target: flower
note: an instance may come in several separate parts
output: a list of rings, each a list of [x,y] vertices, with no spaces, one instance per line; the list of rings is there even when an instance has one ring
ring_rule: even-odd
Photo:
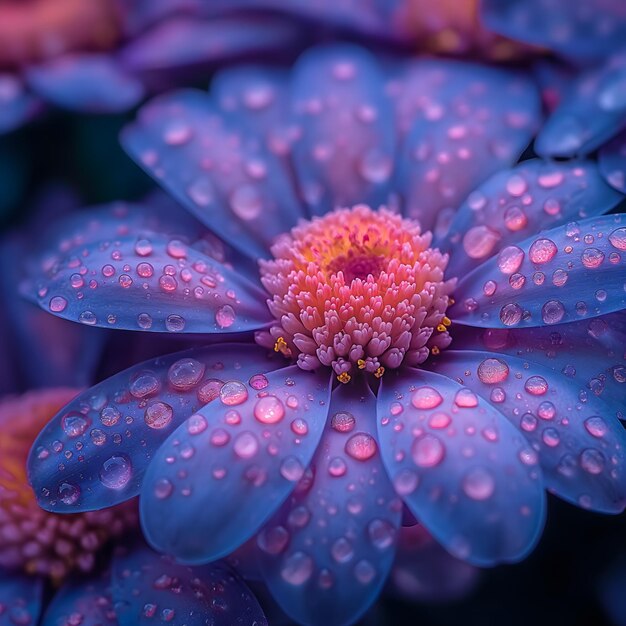
[[[45,609],[44,623],[118,623],[116,618],[134,623],[143,615],[158,614],[164,622],[183,617],[205,619],[210,616],[218,623],[233,623],[237,618],[266,623],[260,608],[242,581],[224,564],[216,564],[202,568],[188,568],[156,554],[139,542],[131,542],[117,552],[109,568],[107,554],[113,542],[120,543],[123,536],[127,538],[137,526],[136,502],[129,501],[106,510],[80,513],[64,516],[41,510],[26,479],[26,458],[34,437],[43,424],[77,394],[74,389],[54,388],[3,399],[0,403],[0,612],[12,624],[35,624]],[[68,427],[80,429],[83,417],[79,414],[67,418]],[[56,591],[51,603],[44,609],[44,592],[48,588]],[[111,479],[121,468],[110,466],[108,475]],[[66,499],[73,496],[70,488],[64,491]]]
[[[338,45],[307,50],[290,74],[276,68],[236,67],[214,77],[211,95],[187,90],[166,95],[146,105],[121,137],[126,150],[180,202],[230,246],[224,256],[203,238],[203,228],[159,213],[149,225],[143,211],[103,209],[82,230],[74,220],[25,290],[44,310],[87,325],[143,331],[221,335],[225,340],[142,363],[101,382],[66,406],[41,433],[31,452],[28,475],[43,508],[60,512],[99,510],[139,494],[143,530],[152,545],[186,563],[204,563],[223,557],[254,536],[265,583],[284,610],[301,623],[351,623],[373,602],[391,568],[404,504],[447,551],[471,564],[485,566],[524,559],[538,541],[545,519],[545,489],[578,506],[608,513],[622,512],[625,502],[624,430],[620,424],[624,360],[614,347],[623,343],[626,230],[621,215],[607,215],[624,197],[605,183],[592,159],[560,162],[529,159],[516,164],[540,124],[539,92],[523,73],[467,63],[427,59],[395,59],[384,67],[361,47]],[[103,466],[115,460],[129,469],[113,487],[100,479]],[[76,411],[84,416],[83,432],[67,431],[63,417]],[[53,442],[82,453],[60,464]],[[66,502],[58,487],[73,484],[77,496]]]
[[[111,113],[125,111],[136,105],[146,94],[173,84],[173,75],[180,77],[183,73],[248,53],[256,54],[274,51],[292,45],[298,28],[272,16],[247,15],[235,17],[222,15],[198,2],[134,2],[127,0],[97,0],[87,3],[76,0],[34,0],[28,4],[9,2],[0,6],[0,134],[19,127],[38,113],[45,103],[73,111],[97,113]]]

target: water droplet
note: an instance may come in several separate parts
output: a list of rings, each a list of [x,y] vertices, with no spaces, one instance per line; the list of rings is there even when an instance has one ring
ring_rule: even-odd
[[[464,408],[472,408],[478,406],[478,398],[471,390],[467,388],[463,388],[456,393],[454,401],[457,406]]]
[[[248,184],[244,184],[234,190],[230,197],[230,205],[233,212],[239,217],[244,220],[250,220],[254,219],[260,215],[263,205],[262,199],[256,187]]]
[[[441,441],[435,436],[427,434],[420,438],[414,440],[411,451],[412,458],[416,465],[420,467],[434,467],[439,464],[443,460],[445,453],[445,448]]]
[[[488,358],[481,362],[478,368],[477,373],[480,380],[486,384],[495,384],[504,381],[508,376],[509,372],[509,368],[505,362],[499,359],[493,358]]]
[[[593,475],[597,475],[603,472],[605,464],[605,459],[603,454],[598,450],[591,448],[581,451],[580,464],[584,470]]]
[[[357,433],[349,438],[345,445],[345,450],[347,454],[356,460],[361,461],[365,461],[373,457],[377,451],[377,444],[375,439],[370,435],[366,433]]]
[[[581,261],[584,266],[589,269],[594,269],[600,266],[604,260],[605,256],[603,252],[596,248],[586,248],[583,252],[581,256]]]
[[[258,391],[265,389],[269,384],[269,382],[265,375],[261,374],[255,374],[249,379],[248,384],[254,389]],[[289,407],[289,400],[288,405]]]
[[[598,416],[593,416],[585,420],[584,425],[587,431],[593,436],[597,438],[601,438],[605,436],[608,431],[608,427],[606,423],[602,417]]]
[[[96,315],[91,311],[86,310],[80,313],[78,320],[81,323],[88,325],[96,325],[97,321]]]
[[[411,402],[414,407],[420,409],[432,409],[437,407],[443,402],[443,398],[436,389],[428,386],[423,386],[414,391],[411,398]]]
[[[57,313],[64,311],[68,304],[67,300],[61,296],[56,296],[51,298],[49,305],[50,312]]]
[[[246,386],[242,383],[238,381],[228,381],[221,386],[219,393],[221,402],[225,405],[232,406],[240,405],[248,399],[248,392]]]
[[[249,459],[253,457],[257,454],[259,445],[256,437],[252,432],[246,431],[237,435],[234,441],[233,448],[236,454],[243,459]]]
[[[130,392],[134,397],[139,399],[147,397],[158,392],[160,388],[160,384],[156,377],[151,373],[140,373],[135,376],[131,382],[129,389]]]
[[[498,232],[486,226],[482,225],[470,228],[465,234],[463,241],[463,246],[465,251],[470,258],[477,259],[482,259],[488,256],[493,250],[500,237]]]
[[[117,454],[112,456],[103,463],[99,474],[100,480],[105,487],[116,490],[123,489],[129,482],[132,476],[132,465],[129,457],[122,454]]]
[[[539,404],[537,409],[537,413],[538,417],[544,420],[550,420],[554,418],[556,414],[556,409],[553,403],[549,401],[544,401]]]
[[[565,314],[565,310],[563,305],[560,301],[554,300],[550,300],[543,305],[541,313],[544,323],[549,324],[555,324],[560,322],[563,318]]]
[[[301,551],[297,551],[285,559],[281,571],[281,576],[286,582],[295,586],[302,585],[311,577],[313,570],[313,562],[311,558]]]
[[[67,482],[62,482],[59,486],[57,492],[59,497],[64,504],[69,505],[75,504],[78,500],[81,492],[80,489],[77,485]]]
[[[512,274],[518,271],[521,266],[524,259],[524,251],[516,246],[512,245],[504,248],[498,255],[498,267],[503,274]]]
[[[519,206],[511,206],[504,212],[504,222],[507,229],[512,232],[516,232],[526,227],[528,222],[527,216]]]
[[[536,264],[545,264],[553,259],[557,252],[557,246],[552,240],[544,238],[535,240],[529,250],[529,257],[532,262]]]
[[[182,391],[186,391],[191,389],[197,385],[203,377],[205,370],[205,365],[194,359],[190,358],[184,358],[177,361],[171,365],[168,371],[168,379],[170,384],[176,389]]]
[[[62,428],[68,437],[73,438],[83,435],[87,428],[90,424],[90,420],[86,416],[81,413],[73,411],[68,413],[62,417]]]
[[[364,585],[366,585],[372,582],[376,576],[376,570],[370,562],[366,560],[361,560],[355,565],[354,570],[354,574],[357,581]]]
[[[187,421],[187,430],[190,435],[194,436],[199,434],[205,431],[208,426],[207,421],[202,414],[196,413],[189,417]]]
[[[373,519],[368,525],[368,534],[371,542],[378,550],[383,550],[391,546],[393,543],[395,535],[395,529],[392,524],[385,520],[379,519]]]
[[[622,251],[626,251],[626,227],[616,228],[609,236],[608,239],[612,246]]]
[[[331,419],[331,425],[334,430],[344,433],[352,431],[355,427],[356,421],[355,417],[350,413],[344,411],[335,413]]]
[[[135,245],[135,253],[139,256],[143,257],[148,256],[153,252],[153,248],[151,242],[146,239],[139,239]]]
[[[344,460],[340,457],[333,457],[329,462],[328,467],[328,471],[331,476],[336,477],[340,477],[346,474],[347,466]]]
[[[418,485],[419,479],[416,473],[407,469],[402,469],[393,479],[394,488],[398,495],[405,496],[414,492]]]
[[[474,500],[481,501],[489,499],[493,495],[495,488],[495,480],[491,472],[484,468],[478,467],[469,470],[463,479],[462,487],[465,494],[470,498]]]
[[[275,396],[269,395],[259,399],[256,403],[254,409],[254,417],[260,422],[264,424],[275,424],[281,421],[285,414],[285,409],[281,400]]]
[[[218,379],[208,379],[197,391],[198,400],[203,404],[207,404],[217,398],[224,383]]]
[[[172,314],[167,316],[165,323],[166,329],[170,332],[180,332],[184,330],[185,326],[185,322],[184,318],[176,314]]]
[[[543,430],[542,439],[545,445],[552,448],[558,446],[560,442],[560,437],[559,433],[554,427],[549,427]]]
[[[277,526],[271,527],[265,526],[257,536],[257,544],[261,550],[267,553],[267,554],[276,555],[282,552],[285,548],[289,540],[289,532],[282,526]]]
[[[280,469],[281,474],[287,481],[295,482],[301,479],[304,473],[304,468],[299,460],[294,456],[288,456],[281,462]]]
[[[234,310],[232,306],[228,305],[223,305],[216,310],[215,316],[215,320],[217,324],[220,328],[227,328],[231,327],[234,323],[236,319],[236,315]]]
[[[503,325],[508,326],[514,326],[520,323],[523,315],[523,310],[520,305],[513,303],[507,303],[501,308],[499,317]]]
[[[543,377],[539,376],[532,376],[527,379],[525,386],[525,390],[532,395],[538,396],[539,395],[543,395],[547,392],[548,388],[548,383]]]
[[[338,563],[345,563],[350,561],[354,556],[354,550],[350,541],[344,537],[339,537],[333,544],[331,548],[331,554],[334,560]]]
[[[359,172],[365,181],[375,184],[380,184],[386,182],[390,177],[393,170],[393,160],[387,155],[377,149],[373,149],[364,154],[359,163]]]
[[[173,415],[173,410],[171,406],[163,402],[155,402],[147,407],[144,414],[144,420],[147,426],[154,429],[161,429],[167,427],[171,422]]]

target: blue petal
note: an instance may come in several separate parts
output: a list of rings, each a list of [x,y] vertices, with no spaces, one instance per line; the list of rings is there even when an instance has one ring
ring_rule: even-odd
[[[290,183],[282,173],[275,156],[261,146],[254,136],[230,121],[216,109],[208,95],[199,91],[185,90],[157,98],[142,109],[136,122],[125,129],[121,137],[125,148],[138,163],[216,234],[246,255],[252,257],[267,256],[267,249],[275,237],[293,226],[300,211]]]
[[[552,112],[536,138],[535,151],[543,157],[568,157],[590,153],[612,137],[621,129],[626,126],[626,53],[622,53],[611,59],[603,66],[586,71],[576,80],[565,95],[561,104]]]
[[[83,626],[118,626],[115,609],[111,597],[111,581],[110,572],[106,571],[98,578],[75,579],[65,582],[59,591],[53,598],[44,615],[41,626],[68,626],[72,624]]]
[[[542,326],[558,324],[601,315],[626,308],[625,272],[626,262],[626,223],[620,215],[610,215],[560,226],[502,250],[499,255],[485,262],[460,281],[455,292],[456,302],[449,311],[449,317],[463,324],[493,328]]]
[[[307,468],[318,444],[326,419],[330,392],[328,374],[311,374],[294,366],[266,374],[262,368],[257,369],[258,376],[245,383],[247,378],[235,376],[220,391],[221,402],[214,402],[202,408],[175,431],[155,454],[146,474],[140,501],[140,510],[145,536],[154,547],[188,563],[202,563],[226,556],[252,536],[283,502]]]
[[[67,513],[104,508],[124,501],[138,494],[149,462],[165,439],[196,410],[212,399],[223,381],[237,377],[246,380],[254,374],[277,367],[268,360],[265,350],[252,344],[219,344],[214,346],[194,349],[141,363],[106,380],[79,395],[52,419],[34,442],[28,464],[29,479],[41,506],[47,510]]]
[[[40,277],[24,285],[24,293],[44,309],[60,317],[92,326],[155,332],[229,333],[258,329],[272,320],[265,304],[266,293],[235,271],[189,246],[181,240],[158,234],[143,237],[134,234],[92,242],[70,249]]]
[[[404,214],[420,220],[424,228],[431,229],[437,219],[449,218],[472,190],[494,173],[515,163],[528,144],[540,120],[540,99],[536,88],[528,79],[517,73],[462,62],[433,60],[419,60],[408,63],[398,78],[392,81],[389,87],[395,94],[399,132],[406,135],[401,149],[397,185],[405,203]]]
[[[113,579],[112,590],[119,626],[147,626],[156,622],[190,626],[231,626],[235,624],[256,624],[260,626],[267,626],[267,621],[260,606],[243,581],[225,565],[219,563],[193,568],[178,564],[169,557],[157,554],[148,548],[142,546],[117,555],[113,562]]]
[[[174,70],[191,65],[220,63],[248,55],[258,55],[292,47],[297,42],[299,33],[295,24],[273,17],[248,16],[242,15],[235,17],[218,17],[208,20],[195,17],[187,17],[178,15],[161,22],[146,32],[133,39],[120,53],[120,59],[124,66],[135,72],[142,72],[160,70]]]
[[[534,462],[526,463],[527,442],[497,409],[457,383],[443,376],[422,370],[410,370],[385,375],[378,397],[378,432],[383,460],[396,489],[418,520],[453,555],[476,565],[484,566],[522,560],[537,543],[544,524],[545,502],[541,472]]]
[[[626,13],[622,0],[603,0],[599,2],[572,2],[567,0],[481,0],[481,19],[488,29],[515,40],[553,50],[566,57],[578,60],[601,58],[623,44],[626,37]]]
[[[0,73],[0,134],[9,132],[19,127],[33,117],[40,108],[40,103],[38,99],[31,94],[27,92],[22,81],[18,76],[10,74]]]
[[[463,275],[502,249],[543,230],[572,221],[608,212],[622,200],[623,196],[615,191],[605,183],[593,162],[577,162],[559,163],[532,160],[524,162],[510,170],[498,172],[471,194],[456,214],[445,236],[434,244],[443,251],[452,253],[447,272],[449,276]]]
[[[13,572],[0,572],[0,606],[4,607],[0,615],[0,626],[14,626],[22,624],[29,625],[37,623],[41,609],[43,584],[40,578],[25,575]]]
[[[393,563],[397,535],[401,520],[402,504],[395,494],[381,461],[375,434],[376,399],[369,389],[353,385],[340,385],[332,395],[328,421],[318,449],[311,465],[312,476],[305,476],[281,511],[269,522],[257,537],[264,577],[272,594],[286,613],[300,624],[353,624],[367,610],[377,597]]]
[[[294,164],[303,196],[313,214],[322,214],[336,207],[364,203],[376,208],[388,201],[395,154],[395,136],[391,103],[385,94],[383,78],[376,61],[366,50],[350,45],[335,45],[311,49],[300,57],[293,70],[292,112],[300,127],[302,136],[294,146]]]
[[[523,454],[527,462],[538,462],[542,468],[546,487],[560,497],[578,506],[608,513],[619,513],[626,507],[626,433],[606,402],[590,393],[580,397],[580,384],[537,363],[510,356],[486,352],[446,351],[433,364],[434,370],[460,382],[493,404],[531,444],[532,448]]]
[[[427,532],[422,525],[417,524],[413,526],[400,528],[397,554],[390,577],[389,591],[407,601],[412,602],[440,603],[458,600],[470,594],[476,587],[480,577],[479,569],[461,560],[455,558],[442,548]]]
[[[477,332],[474,327],[457,328],[454,337],[454,348],[464,350],[486,350],[514,356],[533,361],[551,369],[556,373],[577,381],[581,388],[580,397],[582,402],[590,392],[600,397],[615,410],[621,420],[624,416],[624,384],[626,380],[626,353],[620,348],[626,344],[626,310],[605,316],[560,325],[557,329],[546,326],[520,329],[487,329]]]
[[[608,183],[620,192],[626,193],[626,132],[623,132],[599,150],[598,161],[600,171]]]
[[[30,87],[43,98],[52,102],[57,106],[75,111],[86,111],[96,113],[110,113],[124,111],[137,104],[144,94],[143,85],[134,77],[127,73],[111,58],[104,55],[87,54],[61,56],[29,68],[25,75]]]

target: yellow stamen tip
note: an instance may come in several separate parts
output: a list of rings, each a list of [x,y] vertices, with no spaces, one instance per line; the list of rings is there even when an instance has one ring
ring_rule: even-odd
[[[358,359],[357,364],[358,368],[360,369],[364,369],[366,366],[366,361],[362,359]]]
[[[274,345],[274,351],[279,352],[286,356],[290,356],[291,352],[289,348],[287,343],[283,337],[279,337],[276,341]]]
[[[446,316],[442,319],[442,323],[446,326],[450,326],[452,323],[452,321]]]
[[[344,384],[348,383],[351,379],[351,375],[346,372],[342,372],[341,374],[337,376],[337,380],[342,383]]]
[[[374,376],[377,378],[381,378],[383,375],[385,371],[385,369],[383,366],[379,366],[375,372],[374,371]]]
[[[441,324],[440,323],[437,327],[437,331],[440,332],[445,332],[447,329],[445,325]]]
[[[431,349],[431,353],[434,355],[438,355],[440,352],[440,350],[438,346],[433,346]]]

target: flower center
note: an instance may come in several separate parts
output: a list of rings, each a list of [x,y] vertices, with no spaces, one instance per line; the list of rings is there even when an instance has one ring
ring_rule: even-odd
[[[258,342],[297,360],[301,369],[312,370],[322,365],[332,367],[340,382],[348,382],[359,369],[381,378],[386,368],[393,369],[403,364],[415,366],[424,362],[431,352],[435,354],[450,344],[449,321],[445,314],[456,279],[443,281],[448,257],[430,246],[433,235],[422,232],[418,223],[400,216],[384,208],[375,211],[362,204],[349,209],[338,209],[322,217],[302,223],[278,239],[271,250],[275,259],[260,262],[261,281],[271,296],[267,305],[277,321],[268,331],[256,334]]]
[[[24,1],[0,0],[0,68],[10,68],[21,65],[44,60],[52,56],[76,50],[92,50],[107,49],[113,46],[120,34],[119,16],[115,2],[111,0],[34,0]]]
[[[25,470],[28,453],[34,439],[51,417],[76,395],[76,391],[67,388],[33,392],[17,398],[11,398],[0,403],[0,568],[24,571],[29,574],[47,576],[57,582],[73,571],[89,571],[95,566],[97,553],[112,537],[120,535],[137,524],[136,503],[132,501],[106,510],[64,515],[47,512],[40,508],[28,483]]]

